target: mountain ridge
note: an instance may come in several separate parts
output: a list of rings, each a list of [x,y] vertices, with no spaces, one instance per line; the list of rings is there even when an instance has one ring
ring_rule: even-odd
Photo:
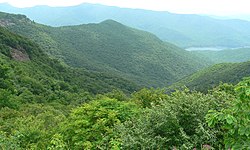
[[[250,37],[248,28],[244,28],[250,26],[250,22],[241,20],[225,20],[215,19],[207,16],[203,16],[192,14],[176,14],[163,11],[163,12],[154,11],[139,9],[135,9],[121,8],[113,6],[108,6],[97,4],[81,4],[81,5],[66,7],[57,7],[39,6],[27,8],[5,8],[3,5],[1,9],[3,11],[14,13],[21,13],[26,15],[37,22],[54,26],[61,26],[76,25],[90,23],[98,23],[105,20],[112,19],[131,27],[144,30],[153,33],[165,41],[168,41],[182,47],[203,46],[221,46],[232,47],[249,46]]]

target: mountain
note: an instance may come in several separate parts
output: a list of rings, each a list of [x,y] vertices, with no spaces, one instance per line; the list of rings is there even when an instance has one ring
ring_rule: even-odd
[[[64,65],[54,59],[49,58],[37,44],[28,39],[10,32],[4,28],[0,27],[0,90],[4,89],[10,91],[14,95],[19,96],[24,94],[34,96],[33,98],[26,98],[31,100],[36,98],[36,102],[41,101],[46,102],[51,101],[54,99],[59,99],[67,103],[74,100],[74,95],[87,92],[91,94],[102,93],[111,91],[114,89],[119,89],[125,92],[132,92],[140,87],[131,82],[122,78],[117,77],[113,75],[80,69],[75,69]]]
[[[186,85],[188,88],[197,90],[198,91],[206,92],[209,89],[211,89],[219,85],[221,82],[226,83],[230,83],[235,84],[242,80],[242,78],[250,76],[250,61],[246,62],[238,63],[225,63],[217,64],[208,68],[202,70],[195,73],[190,76],[185,78],[170,86],[170,89],[180,88],[181,86]]]
[[[227,17],[236,18],[241,18],[239,19],[250,21],[250,14],[244,14],[240,15],[232,15]]]
[[[38,43],[41,47],[43,49],[52,56],[61,60],[70,66],[84,68],[88,70],[100,72],[111,73],[116,76],[130,80],[142,86],[155,86],[155,87],[168,85],[204,67],[208,64],[198,58],[194,56],[189,52],[169,43],[161,41],[159,38],[149,33],[131,28],[112,20],[108,20],[98,24],[90,24],[74,26],[56,27],[50,27],[33,22],[24,16],[20,15],[12,15],[4,13],[0,13],[0,24],[1,24],[12,31],[23,35]]]
[[[201,47],[211,46],[234,47],[250,46],[250,22],[241,20],[231,19],[232,20],[216,19],[211,17],[189,14],[175,14],[167,12],[149,11],[151,10],[132,9],[115,7],[85,3],[77,6],[63,7],[38,6],[27,8],[16,8],[6,4],[0,5],[0,10],[11,13],[19,13],[24,14],[36,22],[53,26],[61,26],[76,25],[90,23],[97,23],[109,19],[117,21],[129,26],[150,32],[156,35],[161,39],[175,44],[181,47],[194,47],[192,46]]]
[[[193,53],[199,57],[200,57],[205,60],[209,60],[216,64],[217,63],[234,62],[245,62],[250,60],[250,48],[241,48],[239,49],[229,49],[217,51],[206,51],[208,50],[202,51],[192,51],[192,53]]]

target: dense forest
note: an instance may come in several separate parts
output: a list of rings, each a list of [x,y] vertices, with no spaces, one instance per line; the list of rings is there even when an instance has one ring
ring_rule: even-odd
[[[250,104],[250,76],[249,68],[250,62],[234,63],[225,63],[208,66],[217,63],[213,60],[203,61],[203,57],[207,56],[186,51],[174,45],[162,41],[152,34],[131,28],[111,20],[105,21],[99,24],[59,27],[50,27],[33,22],[23,15],[16,15],[0,13],[0,145],[0,149],[7,150],[45,149],[52,150],[77,150],[83,149],[92,150],[99,149],[103,150],[107,149],[120,150],[140,149],[199,150],[227,149],[238,150],[247,150],[250,146],[250,120],[249,116]]]
[[[164,87],[211,64],[210,61],[207,62],[195,56],[190,52],[184,50],[172,44],[162,41],[154,35],[149,33],[131,28],[112,20],[107,20],[98,24],[92,24],[73,26],[59,27],[55,28],[35,23],[24,16],[1,13],[0,15],[0,19],[7,20],[9,24],[5,26],[10,30],[31,39],[40,45],[43,50],[53,57],[60,60],[73,67],[78,67],[93,71],[106,72],[125,78],[134,82],[139,85],[144,86]]]
[[[218,63],[238,62],[244,62],[249,61],[250,55],[250,48],[241,48],[237,49],[228,49],[217,51],[206,50],[200,51],[192,51],[192,53],[199,57],[209,61],[215,64]]]
[[[235,84],[239,82],[243,77],[247,77],[250,76],[250,72],[249,68],[250,66],[250,62],[248,61],[249,62],[235,63],[225,63],[217,64],[197,72],[187,77],[186,77],[170,86],[169,85],[169,89],[176,89],[174,88],[180,89],[184,85],[191,89],[196,89],[194,90],[205,92],[209,89],[211,89],[219,85],[221,82],[226,83],[230,83]]]

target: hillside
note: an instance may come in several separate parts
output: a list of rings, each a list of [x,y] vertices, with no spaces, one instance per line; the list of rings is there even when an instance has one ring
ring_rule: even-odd
[[[99,24],[91,24],[75,26],[57,27],[58,28],[41,25],[31,21],[24,16],[21,20],[19,15],[12,15],[9,18],[9,14],[2,13],[0,16],[0,20],[4,20],[13,24],[5,26],[14,32],[21,34],[35,41],[51,56],[63,60],[67,64],[74,67],[86,68],[88,70],[109,73],[125,78],[143,86],[166,86],[206,66],[208,63],[201,60],[190,53],[171,44],[162,41],[155,36],[149,33],[131,28],[114,21],[110,20],[105,21]]]
[[[192,51],[192,53],[203,59],[209,60],[213,62],[213,63],[217,63],[234,62],[242,62],[249,61],[250,59],[250,48],[242,48],[240,49],[229,49],[218,51]]]
[[[58,62],[47,57],[37,45],[27,39],[12,33],[0,27],[0,123],[0,145],[1,149],[13,149],[17,150],[38,149],[59,149],[63,150],[72,149],[96,149],[97,147],[101,149],[148,149],[149,147],[153,149],[170,149],[174,148],[183,149],[205,148],[220,149],[226,149],[229,147],[236,149],[242,148],[247,150],[249,143],[249,136],[244,134],[231,135],[231,132],[239,132],[238,126],[244,127],[244,131],[249,128],[249,100],[250,80],[249,78],[241,82],[236,86],[226,86],[217,89],[207,94],[197,92],[183,91],[178,91],[167,95],[164,89],[143,89],[128,96],[121,91],[117,90],[104,94],[92,95],[81,88],[80,84],[83,79],[89,77],[77,74],[78,80],[71,82],[77,75],[69,73],[72,70],[63,66]],[[95,81],[95,89],[102,85],[102,81]],[[227,118],[231,118],[238,121],[233,122]],[[84,81],[84,85],[90,82]],[[231,130],[225,130],[226,127]],[[186,139],[195,139],[190,141]],[[73,70],[75,73],[79,71]],[[122,83],[118,83],[123,87]]]
[[[0,10],[11,13],[19,13],[27,15],[31,19],[43,24],[54,26],[60,26],[77,25],[85,23],[97,23],[109,19],[117,21],[129,26],[151,32],[161,38],[162,40],[170,42],[182,47],[191,47],[195,46],[199,47],[214,46],[235,47],[250,46],[250,27],[249,29],[250,23],[246,21],[233,19],[231,20],[223,20],[211,18],[206,16],[194,15],[175,14],[167,12],[149,11],[150,10],[130,9],[92,4],[84,4],[76,6],[66,7],[37,6],[29,8],[16,8],[6,4],[0,5]]]
[[[119,89],[125,92],[132,92],[139,87],[129,81],[112,75],[101,73],[88,71],[83,69],[74,69],[66,66],[62,64],[58,61],[50,58],[40,49],[38,45],[34,43],[29,40],[18,35],[12,33],[1,27],[0,28],[0,72],[1,76],[0,79],[1,83],[0,88],[7,89],[13,93],[11,94],[21,95],[24,93],[32,93],[30,94],[37,98],[41,98],[40,101],[50,101],[49,99],[53,100],[57,96],[62,96],[60,101],[69,102],[75,99],[71,98],[65,98],[68,96],[76,94],[76,93],[87,92],[91,94],[102,93],[110,91],[114,89]]]
[[[225,63],[217,64],[208,68],[202,70],[195,73],[190,76],[185,78],[170,86],[170,89],[180,88],[181,86],[186,85],[188,88],[197,90],[198,91],[206,92],[208,89],[212,89],[220,84],[220,82],[226,83],[230,83],[235,84],[242,80],[242,78],[250,76],[250,61],[246,62],[238,63]]]
[[[95,74],[91,74],[93,82],[88,81],[89,77],[83,74],[76,74],[80,71],[62,65],[57,61],[48,58],[39,47],[38,45],[25,38],[12,33],[1,27],[0,28],[0,145],[1,149],[13,149],[17,150],[38,149],[58,149],[65,150],[72,149],[76,150],[87,149],[146,149],[150,148],[155,149],[194,149],[199,148],[226,149],[229,147],[236,149],[242,148],[247,150],[249,143],[249,136],[244,134],[231,135],[231,132],[239,132],[238,126],[243,127],[244,131],[249,128],[249,102],[250,78],[241,82],[236,86],[224,86],[206,94],[186,90],[184,91],[178,91],[167,95],[165,89],[143,89],[128,95],[119,90],[115,90],[111,92],[102,94],[94,95],[87,92],[82,88],[88,84],[94,84],[94,89],[109,89],[111,85],[107,87],[103,86],[103,80],[107,83],[104,77],[95,78]],[[129,83],[125,81],[118,83],[122,88]],[[117,83],[118,79],[110,83]],[[231,130],[225,130],[226,127]]]

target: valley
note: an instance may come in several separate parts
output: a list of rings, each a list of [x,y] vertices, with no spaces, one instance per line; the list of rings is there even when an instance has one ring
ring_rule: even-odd
[[[166,12],[126,8],[84,3],[80,5],[63,7],[36,6],[27,8],[18,8],[5,3],[0,5],[0,19],[0,150],[15,150],[39,149],[58,150],[116,150],[147,149],[192,150],[196,149],[205,150],[221,149],[246,150],[250,148],[250,120],[249,115],[250,107],[250,48],[248,47],[250,39],[250,22],[236,19],[216,19],[201,15],[187,14],[177,14]]]

